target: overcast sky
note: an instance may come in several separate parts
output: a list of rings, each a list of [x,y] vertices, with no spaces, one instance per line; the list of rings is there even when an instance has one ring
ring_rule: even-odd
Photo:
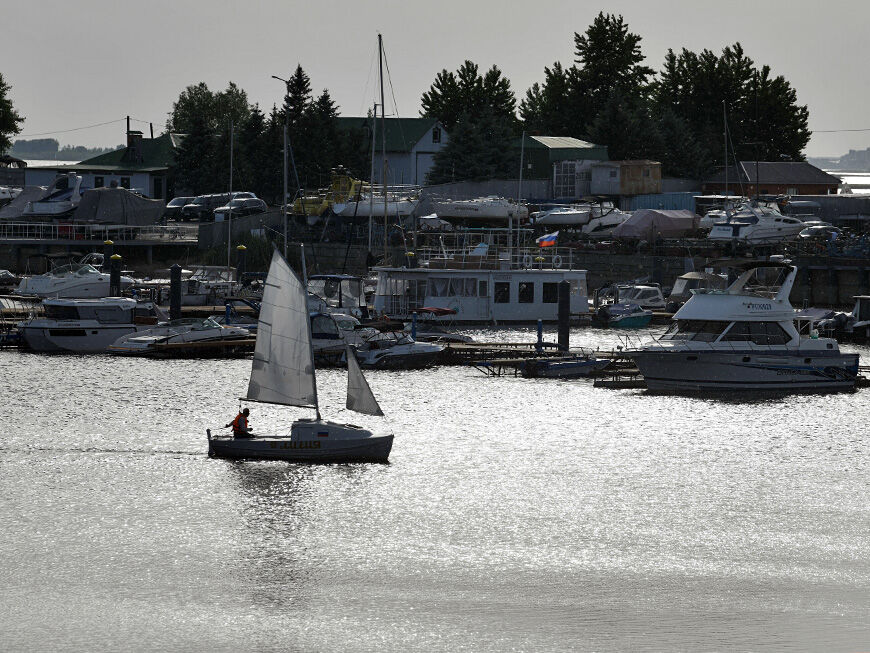
[[[600,9],[623,15],[632,31],[640,34],[647,63],[658,71],[668,48],[718,51],[739,39],[749,57],[787,78],[797,90],[799,103],[809,105],[811,130],[870,129],[867,41],[870,12],[869,1],[766,0],[715,2],[703,0],[621,1],[539,0],[524,3],[507,0],[374,1],[214,0],[110,0],[25,1],[3,3],[0,67],[17,110],[26,118],[21,137],[71,129],[132,116],[162,127],[173,102],[187,85],[205,81],[214,90],[234,81],[265,110],[280,101],[284,87],[270,75],[288,76],[299,62],[310,76],[315,94],[327,87],[344,115],[363,115],[375,98],[376,32],[382,32],[399,116],[418,116],[420,97],[443,67],[453,71],[467,58],[486,68],[495,63],[510,80],[519,101],[532,83],[543,80],[543,68],[555,62],[572,63],[574,32],[583,32]],[[815,133],[806,151],[809,156],[836,155],[870,146],[870,132]],[[124,141],[124,124],[118,122],[102,127],[54,135],[62,144],[115,145]],[[133,123],[147,133],[148,125]]]

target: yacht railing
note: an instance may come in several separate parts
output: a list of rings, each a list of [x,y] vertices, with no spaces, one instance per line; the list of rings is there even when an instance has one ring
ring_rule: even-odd
[[[31,240],[90,240],[122,242],[137,240],[141,241],[196,242],[198,237],[198,226],[168,226],[150,225],[146,226],[104,225],[61,223],[13,222],[0,222],[0,241]]]
[[[558,269],[569,270],[582,269],[576,259],[574,250],[570,248],[488,248],[484,255],[475,255],[471,248],[421,247],[414,253],[419,266],[435,269],[478,269],[547,270]]]

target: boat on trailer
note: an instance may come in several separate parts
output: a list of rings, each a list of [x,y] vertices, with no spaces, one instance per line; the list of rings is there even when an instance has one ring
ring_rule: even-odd
[[[375,436],[371,431],[359,426],[322,420],[319,408],[306,289],[277,250],[273,254],[261,305],[256,344],[247,394],[242,400],[315,409],[317,417],[298,419],[291,424],[290,435],[254,435],[250,437],[214,435],[207,429],[208,456],[235,459],[264,459],[319,463],[360,462],[387,462],[394,435]],[[348,370],[347,409],[364,414],[384,416],[357,362],[352,350],[348,349],[347,356]]]

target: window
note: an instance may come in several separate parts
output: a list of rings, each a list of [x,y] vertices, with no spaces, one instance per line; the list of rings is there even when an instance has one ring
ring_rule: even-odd
[[[327,339],[335,339],[339,337],[338,329],[332,318],[324,315],[317,315],[312,318],[311,323],[311,334],[312,338]]]
[[[440,127],[436,126],[432,128],[432,143],[441,143],[441,132]]]
[[[105,185],[103,176],[95,176],[94,179],[94,188],[101,188]]]
[[[510,303],[510,282],[494,282],[494,303]]]
[[[558,283],[544,282],[542,290],[542,302],[546,304],[551,304],[558,303]]]
[[[650,169],[648,168],[644,168],[643,171],[643,177],[646,178],[650,177]]]
[[[683,320],[675,321],[664,335],[662,339],[671,340],[689,340],[703,342],[714,342],[725,329],[729,323],[725,321]]]
[[[615,170],[610,170],[609,175],[610,178],[616,178],[617,176],[617,171]]]
[[[750,342],[759,345],[783,345],[787,343],[790,338],[783,328],[778,323],[772,322],[735,322],[722,339],[725,341]]]
[[[534,303],[534,282],[520,282],[518,285],[518,303]]]
[[[130,177],[121,177],[120,182],[121,187],[129,190],[130,188]]]
[[[481,297],[488,297],[488,281],[484,280],[479,280],[478,285],[478,295]]]
[[[786,194],[791,196],[794,195],[798,195],[798,188],[794,187],[791,187],[787,188]]]

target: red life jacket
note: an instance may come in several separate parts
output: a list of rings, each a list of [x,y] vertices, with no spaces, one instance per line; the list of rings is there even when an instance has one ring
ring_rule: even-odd
[[[241,411],[232,422],[232,429],[234,434],[239,433],[247,433],[247,418]]]

